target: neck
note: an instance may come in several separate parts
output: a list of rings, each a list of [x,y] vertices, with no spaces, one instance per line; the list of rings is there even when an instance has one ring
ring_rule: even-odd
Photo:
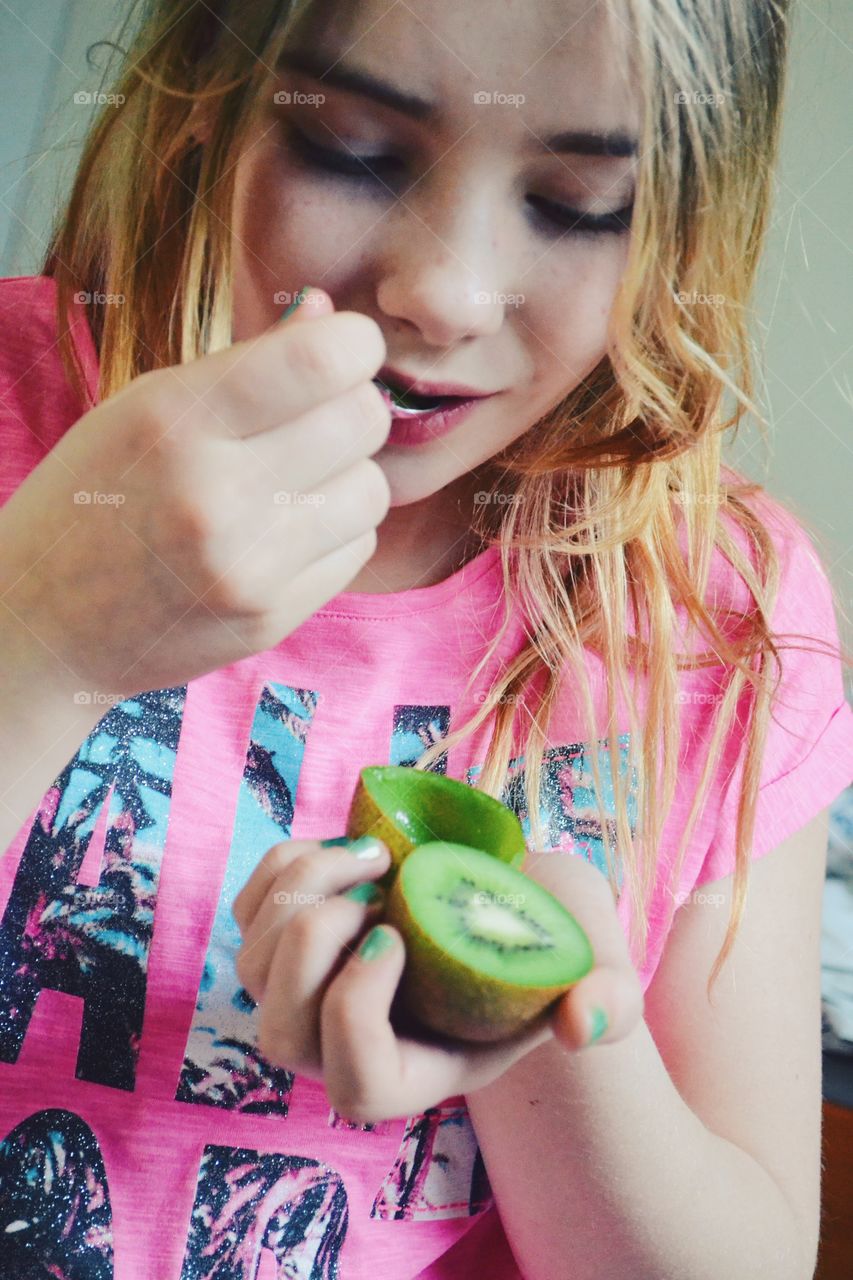
[[[474,492],[484,486],[481,479],[469,473],[445,488],[418,502],[391,508],[377,531],[378,538],[376,551],[346,588],[347,592],[384,594],[433,585],[444,580],[483,550],[486,544],[472,530]]]

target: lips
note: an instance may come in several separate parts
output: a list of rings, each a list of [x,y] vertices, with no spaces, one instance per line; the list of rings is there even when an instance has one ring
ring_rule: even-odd
[[[423,396],[448,397],[464,399],[484,398],[497,393],[485,391],[464,384],[429,382],[415,378],[390,366],[384,366],[379,372],[376,379],[389,387],[401,389]]]
[[[384,367],[373,380],[382,393],[395,415],[414,416],[434,412],[438,408],[451,408],[455,405],[474,400],[487,398],[495,393],[484,392],[458,384],[442,383],[429,383],[412,378],[389,367]]]

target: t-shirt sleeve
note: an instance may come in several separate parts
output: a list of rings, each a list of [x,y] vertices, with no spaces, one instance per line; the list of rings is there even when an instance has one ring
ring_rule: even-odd
[[[776,543],[780,558],[780,584],[770,626],[779,651],[782,674],[771,709],[763,755],[751,856],[756,860],[794,834],[831,803],[853,779],[853,712],[845,697],[838,628],[829,578],[812,542],[799,524],[786,514]],[[742,733],[733,736],[722,763],[725,777],[713,836],[695,884],[701,884],[734,874],[737,813],[743,775],[745,739]]]
[[[89,403],[82,402],[68,378],[60,356],[55,312],[56,288],[53,278],[42,276],[0,278],[0,507],[5,503],[66,432],[97,399],[98,361],[82,307],[70,321],[71,336],[84,373]]]

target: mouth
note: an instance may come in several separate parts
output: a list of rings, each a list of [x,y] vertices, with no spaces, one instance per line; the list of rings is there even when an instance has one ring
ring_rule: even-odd
[[[470,401],[488,398],[489,393],[478,392],[464,388],[452,387],[453,394],[440,385],[432,387],[427,384],[410,381],[392,371],[383,370],[372,380],[385,398],[395,417],[414,417],[425,416],[440,411],[449,411]]]

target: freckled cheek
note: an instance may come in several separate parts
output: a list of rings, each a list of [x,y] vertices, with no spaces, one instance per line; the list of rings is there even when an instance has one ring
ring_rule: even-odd
[[[244,202],[240,236],[246,245],[263,247],[259,252],[266,267],[276,273],[287,283],[304,282],[321,286],[334,297],[346,296],[353,277],[365,268],[370,237],[365,234],[371,223],[360,224],[351,206],[318,189],[317,185],[292,174],[275,181],[260,176],[255,189]]]
[[[595,301],[589,299],[587,305],[579,306],[578,300],[568,297],[564,307],[552,313],[543,325],[537,325],[532,335],[536,361],[544,377],[560,386],[572,380],[579,381],[596,366],[606,351],[606,333],[609,308],[603,300]],[[537,342],[536,335],[541,335],[541,342]]]
[[[568,275],[558,289],[550,288],[547,305],[537,311],[533,324],[534,334],[541,336],[541,342],[533,341],[538,353],[537,362],[556,369],[554,375],[558,380],[570,370],[579,378],[592,370],[606,352],[608,319],[621,275],[621,267],[609,262],[599,261]]]

